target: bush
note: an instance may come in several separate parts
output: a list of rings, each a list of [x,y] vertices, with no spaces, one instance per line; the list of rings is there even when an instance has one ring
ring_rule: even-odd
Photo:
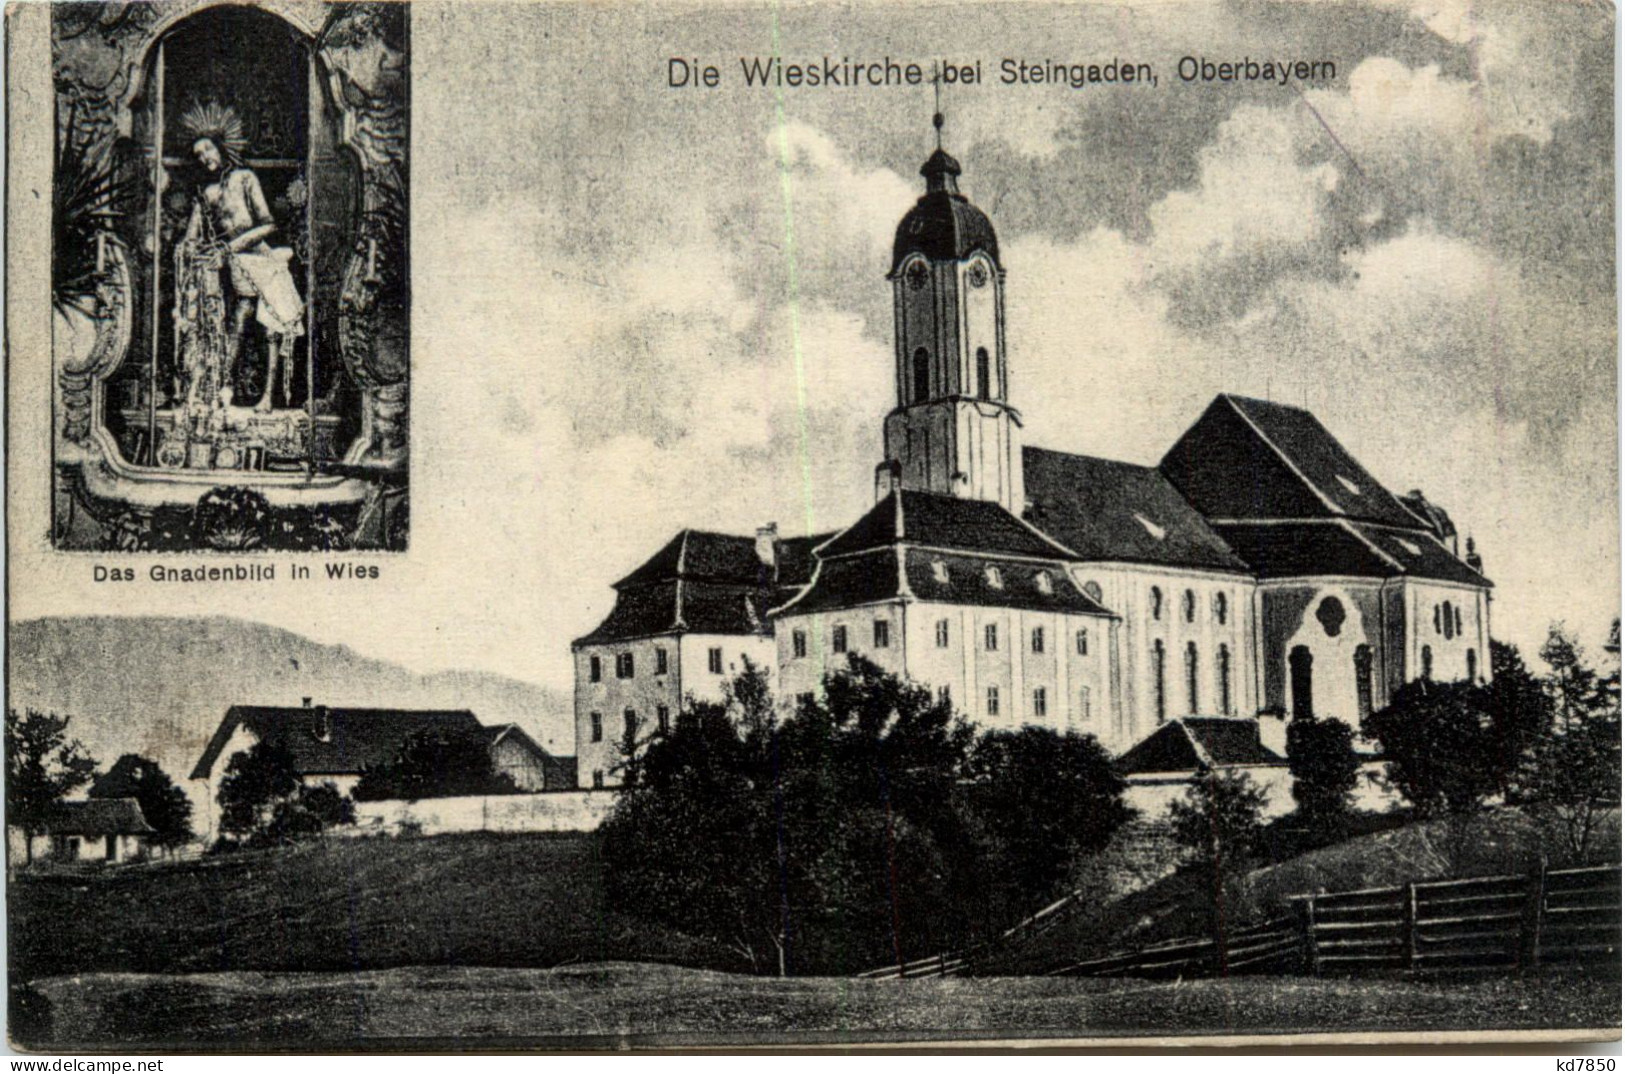
[[[1287,748],[1290,772],[1294,780],[1292,791],[1300,818],[1312,831],[1331,834],[1342,826],[1350,808],[1350,796],[1356,786],[1360,761],[1353,747],[1353,730],[1338,719],[1295,719],[1288,725]]]
[[[1474,811],[1503,784],[1505,749],[1490,713],[1488,690],[1467,682],[1439,683],[1419,679],[1396,690],[1389,706],[1367,717],[1363,725],[1366,734],[1381,744],[1389,779],[1422,817],[1448,812],[1458,814]]]
[[[1208,905],[1213,936],[1223,945],[1227,929],[1229,908],[1238,904],[1237,885],[1249,868],[1261,828],[1262,813],[1268,796],[1245,772],[1201,772],[1183,799],[1172,803],[1168,815],[1174,841],[1194,852],[1196,864],[1212,897]]]

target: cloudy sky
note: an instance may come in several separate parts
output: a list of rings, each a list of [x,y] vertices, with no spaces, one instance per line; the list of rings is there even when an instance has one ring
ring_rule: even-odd
[[[1394,492],[1420,487],[1476,539],[1497,587],[1495,633],[1531,648],[1557,618],[1598,642],[1619,601],[1613,184],[1613,17],[1606,5],[1401,0],[1381,4],[867,5],[710,10],[418,5],[414,12],[414,550],[389,584],[322,603],[246,596],[243,612],[426,670],[466,665],[568,687],[568,644],[610,610],[611,584],[683,526],[746,532],[769,519],[791,534],[843,526],[868,504],[891,387],[890,245],[895,224],[923,188],[916,170],[932,147],[930,88],[762,90],[741,84],[738,56],[981,61],[987,83],[945,92],[946,145],[965,167],[960,187],[993,217],[1006,267],[1012,392],[1030,443],[1151,464],[1220,390],[1306,405]],[[1321,85],[1183,85],[1173,71],[1186,55],[1333,60],[1338,78]],[[1151,62],[1158,87],[998,86],[1002,58]],[[718,89],[667,89],[671,56],[696,57],[723,69]],[[143,611],[196,611],[188,599],[146,591]]]

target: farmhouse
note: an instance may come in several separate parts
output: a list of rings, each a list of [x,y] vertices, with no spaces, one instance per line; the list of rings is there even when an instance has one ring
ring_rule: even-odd
[[[142,857],[146,854],[147,840],[155,831],[146,821],[136,799],[127,797],[63,801],[53,807],[42,832],[35,833],[26,843],[23,833],[17,828],[8,829],[12,863],[26,860],[38,861],[119,863]]]
[[[277,741],[289,751],[300,778],[308,785],[330,783],[347,795],[367,769],[394,762],[407,739],[418,732],[431,731],[478,736],[487,742],[495,770],[510,775],[520,791],[554,790],[574,787],[574,767],[571,759],[552,757],[515,724],[486,727],[469,710],[422,710],[328,707],[306,698],[299,707],[237,705],[229,708],[190,775],[206,785],[206,837],[218,835],[218,793],[232,757],[264,741]]]
[[[961,166],[939,146],[920,169],[926,191],[897,225],[888,275],[895,313],[894,407],[884,419],[872,508],[839,533],[786,539],[768,525],[751,538],[686,530],[616,585],[616,601],[599,627],[574,642],[577,757],[594,786],[618,783],[625,743],[661,733],[682,698],[715,699],[746,658],[771,669],[784,699],[811,692],[852,653],[948,693],[962,713],[984,727],[1043,726],[1089,734],[1120,754],[1183,716],[1254,720],[1331,715],[1355,724],[1409,680],[1488,678],[1490,585],[1470,538],[1463,553],[1449,515],[1417,490],[1400,497],[1387,490],[1313,414],[1297,407],[1229,394],[1218,395],[1154,466],[1031,447],[1018,408],[1007,355],[1004,261],[993,224],[958,188]]]

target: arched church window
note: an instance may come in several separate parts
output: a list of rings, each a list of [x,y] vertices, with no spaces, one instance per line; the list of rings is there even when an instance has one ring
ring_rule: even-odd
[[[1370,647],[1364,643],[1356,647],[1353,658],[1357,699],[1357,713],[1363,719],[1371,714],[1373,708],[1372,655]]]
[[[1195,642],[1189,642],[1186,647],[1185,654],[1185,670],[1187,711],[1194,716],[1199,710],[1198,675],[1198,654]]]
[[[1442,614],[1443,636],[1448,640],[1452,640],[1456,632],[1453,607],[1450,602],[1445,602],[1442,606]]]
[[[1218,647],[1216,663],[1219,693],[1219,707],[1222,714],[1230,715],[1233,710],[1231,691],[1231,661],[1230,652],[1227,645],[1222,644]]]
[[[1341,601],[1334,597],[1325,597],[1318,606],[1316,612],[1316,617],[1329,637],[1336,637],[1340,634],[1342,626],[1346,619],[1346,612]]]
[[[986,347],[978,347],[976,354],[977,393],[979,398],[985,400],[990,399],[993,393],[990,360]]]
[[[1452,609],[1454,625],[1454,629],[1457,636],[1461,636],[1463,633],[1461,610],[1459,605],[1453,605]]]
[[[1227,624],[1228,603],[1226,594],[1221,591],[1214,594],[1214,613],[1216,622],[1220,625]]]
[[[1150,591],[1150,609],[1153,620],[1160,621],[1162,614],[1163,596],[1160,587],[1153,586]]]
[[[1467,680],[1471,683],[1477,683],[1478,679],[1476,650],[1469,648],[1466,653]]]
[[[926,401],[931,397],[930,374],[930,356],[926,348],[920,347],[913,352],[912,363],[913,402],[917,403]]]
[[[1421,650],[1421,678],[1425,680],[1431,680],[1433,673],[1433,654],[1430,646],[1424,645]]]
[[[1436,634],[1442,634],[1443,631],[1441,613],[1441,607],[1438,603],[1433,606],[1433,623]]]
[[[1156,716],[1159,721],[1166,719],[1165,648],[1161,639],[1154,641],[1152,648],[1152,664],[1153,690]]]
[[[1294,719],[1313,719],[1314,713],[1312,668],[1313,657],[1307,647],[1299,645],[1293,648],[1289,656],[1289,663],[1291,698],[1291,711]]]
[[[1183,595],[1183,607],[1184,617],[1187,623],[1193,623],[1195,618],[1197,601],[1196,596],[1193,590],[1187,589]]]

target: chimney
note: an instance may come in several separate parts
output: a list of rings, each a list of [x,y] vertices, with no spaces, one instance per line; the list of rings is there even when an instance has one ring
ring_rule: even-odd
[[[902,468],[900,463],[896,461],[886,461],[877,465],[875,471],[875,500],[877,504],[893,492],[900,489],[902,484]]]
[[[776,522],[770,522],[756,529],[756,554],[763,565],[770,569],[776,568],[776,544],[778,533]]]
[[[302,704],[304,708],[308,709],[312,707],[312,697],[305,696],[302,700]]]
[[[1483,574],[1483,561],[1481,556],[1477,553],[1474,539],[1469,536],[1466,542],[1466,551],[1465,561],[1468,566],[1479,573]]]

